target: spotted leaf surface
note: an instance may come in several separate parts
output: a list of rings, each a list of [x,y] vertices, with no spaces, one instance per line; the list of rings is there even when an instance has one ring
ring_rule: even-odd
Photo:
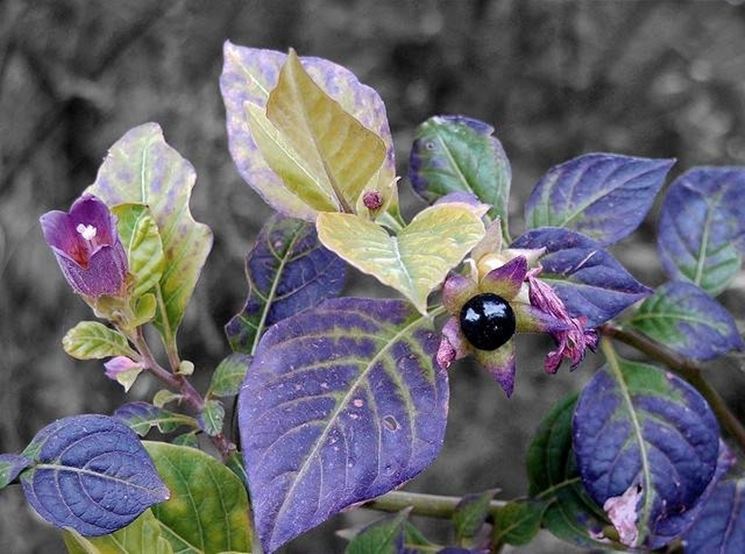
[[[433,362],[438,342],[430,318],[421,316],[404,301],[343,298],[328,301],[318,307],[277,323],[264,335],[239,396],[239,423],[258,535],[266,552],[273,552],[288,541],[349,506],[388,492],[418,474],[432,462],[441,448],[444,435],[448,398],[447,374]]]
[[[513,243],[512,248],[546,248],[546,255],[538,261],[543,268],[540,278],[550,284],[564,303],[572,316],[587,316],[589,327],[595,327],[612,318],[632,304],[650,295],[653,291],[640,283],[609,253],[601,247],[599,243],[581,234],[565,229],[548,227],[526,232]]]
[[[149,507],[169,498],[169,491],[158,475],[152,461],[133,431],[114,418],[97,415],[81,415],[58,420],[40,431],[24,453],[36,463],[21,475],[24,493],[29,503],[41,517],[58,527],[69,527],[85,536],[98,536],[111,533],[128,525]]]
[[[686,553],[695,554],[706,554],[710,553],[727,554],[738,554],[745,551],[745,480],[727,480],[719,483],[692,527],[684,537]]]
[[[432,203],[449,194],[459,192],[469,193],[490,206],[489,215],[493,218],[499,217],[505,225],[509,214],[508,203],[511,178],[511,168],[503,147],[497,138],[493,136],[494,128],[479,120],[461,116],[433,116],[418,127],[410,155],[409,178],[416,192],[427,201]]]
[[[286,215],[313,221],[316,214],[316,208],[283,184],[282,178],[275,172],[259,149],[248,115],[246,105],[258,107],[262,111],[266,109],[269,96],[279,81],[280,70],[287,58],[286,54],[277,51],[242,47],[226,42],[224,48],[224,65],[220,80],[220,87],[226,109],[229,150],[239,172],[245,181],[264,198],[266,202],[276,210]],[[356,76],[345,68],[327,60],[311,57],[300,57],[302,65],[316,84],[348,113],[382,140],[385,150],[383,164],[367,185],[382,190],[388,190],[395,177],[394,151],[385,108],[380,96],[371,88],[360,83]],[[296,173],[307,173],[301,164],[295,164]],[[398,204],[395,197],[391,199],[393,207]],[[390,192],[395,196],[395,188]]]
[[[246,259],[246,274],[249,290],[246,302],[241,312],[231,319],[224,329],[234,351],[250,354],[254,352],[260,338],[266,328],[283,319],[339,294],[344,286],[346,267],[343,261],[320,244],[313,225],[301,220],[276,216],[266,223]]]
[[[484,212],[465,203],[447,203],[430,207],[420,212],[397,236],[393,236],[383,227],[361,217],[350,214],[330,213],[320,213],[316,223],[320,242],[359,270],[372,275],[383,283],[396,289],[413,302],[420,312],[426,313],[428,295],[445,279],[447,272],[457,265],[481,239],[486,231],[480,217]]]
[[[632,325],[652,338],[690,358],[704,360],[715,358],[733,350],[741,350],[745,346],[732,316],[728,311],[697,286],[687,282],[670,282],[658,288],[653,295],[645,300],[631,320]]]
[[[164,269],[155,288],[158,303],[155,324],[168,343],[173,340],[212,244],[212,233],[208,226],[196,222],[190,213],[189,202],[196,175],[193,166],[165,141],[160,127],[153,123],[147,123],[129,131],[111,147],[99,171],[95,183],[86,191],[97,196],[109,206],[131,203],[147,205],[159,231],[164,258]],[[148,265],[142,259],[143,269]]]
[[[601,153],[583,155],[553,167],[536,185],[525,207],[525,218],[529,228],[550,227],[562,227],[578,231],[596,240],[603,245],[611,244],[627,236],[637,228],[647,214],[674,161],[669,159],[651,159]]]
[[[574,453],[572,449],[572,433],[571,422],[577,399],[575,394],[558,402],[543,419],[530,445],[527,456],[527,465],[530,496],[541,502],[549,502],[542,517],[542,525],[558,538],[584,548],[606,548],[608,544],[597,540],[608,523],[601,509],[590,500],[583,491],[576,467]]]
[[[669,276],[674,279],[688,280],[714,295],[725,289],[740,269],[745,251],[745,167],[701,167],[689,170],[672,183],[665,197],[659,218],[658,247],[663,265]]]
[[[717,421],[707,403],[694,388],[677,377],[651,366],[611,357],[606,367],[598,371],[582,392],[573,418],[573,444],[579,471],[585,488],[595,502],[607,508],[606,501],[628,496],[628,491],[636,489],[641,498],[627,508],[633,515],[637,533],[631,532],[630,546],[639,545],[669,518],[694,507],[714,476],[719,454],[719,433]]]
[[[190,554],[217,554],[225,552],[250,552],[252,533],[249,518],[249,506],[245,487],[239,478],[224,465],[205,453],[193,448],[158,442],[144,442],[146,447],[163,479],[171,491],[171,500],[153,507],[153,514],[160,523],[163,535],[169,541],[175,553]]]

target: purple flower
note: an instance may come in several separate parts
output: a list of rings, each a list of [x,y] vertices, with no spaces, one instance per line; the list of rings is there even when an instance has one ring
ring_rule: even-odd
[[[65,278],[76,293],[95,298],[105,295],[112,296],[123,296],[126,292],[126,280],[128,269],[127,258],[116,229],[116,219],[110,212],[106,205],[93,195],[85,194],[74,202],[68,213],[60,211],[50,211],[41,216],[40,221],[44,238],[54,253]]]
[[[104,363],[105,371],[105,375],[110,379],[119,382],[127,392],[144,368],[142,364],[134,361],[125,356],[117,356]]]

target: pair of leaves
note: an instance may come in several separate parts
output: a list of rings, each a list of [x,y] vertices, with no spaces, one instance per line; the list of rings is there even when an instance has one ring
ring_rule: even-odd
[[[131,268],[140,279],[136,287],[144,291],[153,282],[157,309],[154,323],[169,345],[173,343],[176,332],[212,244],[212,233],[206,225],[195,222],[191,215],[188,203],[196,178],[194,167],[165,142],[161,129],[157,124],[149,123],[130,130],[112,146],[98,173],[96,180],[86,191],[97,196],[109,206],[127,205],[119,208],[122,221],[121,229],[130,235],[129,246],[138,249]],[[156,243],[150,216],[155,223],[160,236],[161,246]],[[162,266],[158,255],[161,249],[163,253]],[[158,276],[160,266],[163,272]]]
[[[258,534],[267,553],[350,505],[379,496],[415,476],[434,460],[443,442],[448,400],[447,374],[433,362],[438,341],[429,318],[420,317],[405,301],[343,298],[332,300],[271,326],[262,339],[239,396],[239,425]]]
[[[85,538],[76,533],[65,532],[65,542],[70,554],[86,553],[115,554],[144,554],[154,553],[215,554],[227,552],[249,552],[251,545],[251,529],[248,516],[249,508],[246,492],[242,483],[229,469],[203,452],[186,447],[146,441],[145,446],[160,474],[171,492],[171,498],[147,511],[129,526],[110,535],[97,538]]]
[[[397,200],[394,185],[395,170],[392,141],[383,102],[374,90],[361,84],[353,74],[343,67],[318,58],[298,58],[292,50],[289,55],[274,51],[239,47],[226,41],[224,49],[224,65],[220,80],[221,91],[226,106],[229,148],[241,176],[276,210],[286,215],[313,221],[318,211],[357,210],[363,189],[380,191],[396,210]]]
[[[277,322],[339,294],[344,284],[346,269],[343,261],[320,245],[313,225],[298,219],[285,218],[275,215],[265,224],[246,258],[246,274],[249,290],[244,309],[226,324],[225,332],[234,351],[252,355],[265,329]]]
[[[596,241],[581,234],[567,229],[547,227],[526,232],[512,244],[513,248],[539,249],[544,247],[546,254],[539,260],[543,270],[539,277],[551,285],[574,317],[586,316],[588,327],[595,327],[612,318],[632,304],[649,295],[652,291],[640,283],[608,252]]]
[[[160,478],[150,458],[133,431],[115,418],[97,415],[81,415],[58,420],[41,430],[22,454],[34,463],[20,475],[25,497],[37,513],[55,526],[71,528],[83,535],[96,536],[107,534],[127,526],[149,507],[169,498],[169,491]]]
[[[384,227],[351,214],[321,213],[316,222],[320,241],[356,268],[375,277],[383,283],[396,289],[412,302],[422,314],[426,313],[428,294],[443,281],[448,271],[455,267],[472,248],[483,238],[485,231],[481,218],[482,210],[465,203],[451,202],[431,206],[417,214],[412,221],[394,237]]]
[[[611,350],[606,350],[608,365],[597,372],[584,389],[577,404],[573,421],[573,446],[584,488],[598,505],[604,505],[610,499],[618,499],[633,488],[640,490],[641,498],[624,508],[635,516],[637,533],[631,533],[630,547],[647,543],[659,547],[662,542],[656,535],[660,529],[668,540],[682,533],[690,522],[679,516],[696,507],[715,475],[719,459],[720,447],[717,421],[707,403],[694,388],[677,377],[651,366],[618,359]],[[682,527],[672,530],[671,522]]]

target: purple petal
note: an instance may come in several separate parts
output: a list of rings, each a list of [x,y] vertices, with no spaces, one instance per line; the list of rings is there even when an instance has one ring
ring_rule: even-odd
[[[95,196],[88,194],[84,194],[74,202],[69,211],[70,227],[75,230],[79,224],[88,225],[92,225],[96,230],[95,242],[98,247],[106,245],[113,245],[118,239],[118,235],[116,229],[116,219],[111,213],[108,207]]]
[[[478,285],[471,279],[456,273],[451,273],[447,278],[444,283],[442,291],[442,298],[443,304],[448,311],[452,315],[458,316],[464,303],[474,295],[478,294]]]
[[[75,292],[86,296],[97,297],[104,295],[115,296],[123,294],[127,273],[127,258],[122,246],[119,242],[116,246],[105,246],[101,248],[90,258],[88,268],[83,268],[67,257],[59,254],[55,251],[56,258],[66,279]]]
[[[509,399],[514,391],[516,368],[514,342],[511,340],[504,345],[496,350],[490,351],[478,350],[474,349],[474,356],[478,363],[485,368],[501,387]]]
[[[491,271],[481,279],[480,290],[483,292],[490,292],[498,295],[507,300],[512,300],[518,293],[527,275],[528,267],[526,258],[519,256],[509,261],[503,265]]]
[[[43,214],[40,218],[40,222],[44,238],[48,245],[52,248],[55,253],[66,257],[73,261],[82,259],[82,254],[83,250],[80,243],[81,237],[75,230],[67,213],[59,210],[55,210]]]
[[[116,380],[118,374],[137,368],[142,369],[142,365],[125,356],[117,356],[104,363],[105,373],[109,379]]]

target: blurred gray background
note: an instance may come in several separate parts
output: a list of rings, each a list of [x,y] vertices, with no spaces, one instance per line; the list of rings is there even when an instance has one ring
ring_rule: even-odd
[[[100,363],[76,362],[63,353],[59,339],[79,320],[90,317],[86,306],[70,292],[40,234],[38,215],[52,208],[66,208],[91,181],[108,147],[128,129],[149,120],[161,123],[168,141],[193,163],[199,175],[191,206],[196,218],[212,226],[216,242],[180,333],[181,353],[199,367],[198,384],[204,388],[211,369],[229,351],[221,327],[242,305],[245,292],[243,257],[270,211],[239,177],[227,151],[223,107],[218,88],[222,41],[323,56],[350,68],[365,82],[378,90],[386,103],[397,149],[398,171],[404,176],[415,125],[436,113],[462,113],[494,124],[513,164],[513,237],[522,230],[521,206],[539,176],[552,165],[588,151],[610,151],[643,156],[679,158],[674,173],[702,164],[745,164],[745,8],[742,1],[607,1],[511,0],[500,1],[328,0],[292,1],[185,0],[176,2],[53,0],[1,0],[0,17],[0,452],[19,452],[42,426],[59,417],[88,412],[109,413],[126,398],[119,386],[105,378]],[[541,372],[545,340],[520,338],[517,392],[509,402],[487,375],[464,364],[453,370],[451,411],[446,444],[441,458],[408,488],[455,495],[499,486],[505,499],[526,493],[524,458],[531,433],[555,399],[583,385],[599,361],[591,356],[577,372],[548,377]],[[0,553],[63,552],[59,534],[30,513],[17,486],[0,492]],[[652,286],[664,281],[653,245],[654,213],[643,227],[614,250],[635,275]],[[341,516],[286,548],[287,553],[342,552],[343,544],[332,531],[370,517],[361,513]],[[728,359],[711,368],[712,378],[743,417],[745,379],[738,360]],[[721,297],[742,322],[745,310],[745,278]],[[573,552],[544,533],[522,552]],[[349,285],[349,293],[394,294],[355,274]],[[145,377],[132,389],[134,398],[149,399],[159,386]],[[401,184],[404,209],[409,216],[423,205]],[[446,540],[447,528],[423,522],[434,539]]]

